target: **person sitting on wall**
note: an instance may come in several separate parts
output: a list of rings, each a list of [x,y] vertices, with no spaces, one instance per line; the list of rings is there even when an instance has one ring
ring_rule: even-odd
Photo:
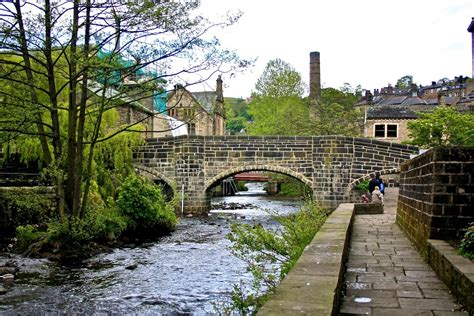
[[[375,179],[380,189],[380,191],[384,196],[385,194],[385,185],[382,178],[378,175],[377,174]]]
[[[383,195],[380,191],[380,190],[379,186],[375,186],[375,188],[372,193],[372,203],[381,204],[383,205]]]
[[[367,197],[368,196],[364,194],[362,195],[361,195],[360,199],[360,203],[369,203],[370,201],[371,200]]]
[[[374,175],[371,174],[370,177],[369,186],[368,184],[369,193],[372,194],[373,190],[374,192],[375,187],[379,185],[378,181],[377,180],[374,176]]]

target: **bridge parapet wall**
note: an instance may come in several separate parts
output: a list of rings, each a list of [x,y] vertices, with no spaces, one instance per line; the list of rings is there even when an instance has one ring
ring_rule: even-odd
[[[134,164],[148,170],[153,169],[165,179],[173,179],[178,189],[183,187],[186,194],[186,212],[205,213],[209,208],[209,198],[208,189],[224,178],[240,172],[256,170],[279,172],[294,177],[311,186],[315,198],[324,205],[333,208],[346,199],[347,189],[356,180],[373,172],[397,168],[404,161],[408,159],[410,154],[416,151],[415,147],[407,146],[372,140],[338,136],[307,137],[289,136],[182,136],[173,138],[148,139],[147,145],[136,149],[134,155]]]

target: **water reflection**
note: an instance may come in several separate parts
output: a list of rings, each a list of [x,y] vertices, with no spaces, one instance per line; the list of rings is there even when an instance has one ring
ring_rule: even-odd
[[[251,191],[243,192],[237,196],[217,198],[212,200],[213,206],[222,203],[237,203],[250,205],[244,209],[232,210],[213,209],[209,218],[182,218],[175,233],[154,243],[139,245],[132,245],[117,249],[110,253],[101,254],[74,266],[60,266],[40,260],[31,260],[15,259],[25,264],[24,270],[32,269],[35,273],[25,274],[23,279],[17,281],[7,294],[0,296],[0,314],[34,314],[77,313],[94,314],[109,313],[172,314],[196,314],[215,313],[214,304],[227,298],[234,284],[243,278],[249,280],[244,264],[226,249],[230,242],[224,237],[229,231],[230,223],[237,221],[252,223],[259,222],[265,225],[272,225],[267,211],[294,212],[298,206],[298,202],[268,197],[263,194],[262,184],[250,185]],[[126,269],[132,265],[136,269]]]

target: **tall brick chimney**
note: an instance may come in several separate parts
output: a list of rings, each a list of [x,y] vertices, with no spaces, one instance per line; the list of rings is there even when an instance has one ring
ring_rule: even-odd
[[[474,78],[474,17],[473,17],[469,26],[467,30],[467,31],[471,33],[472,43],[472,77],[470,78]]]
[[[220,102],[222,102],[224,101],[223,92],[223,82],[221,76],[222,75],[218,75],[218,77],[216,81],[216,100]]]
[[[320,97],[321,84],[320,77],[320,53],[315,51],[310,53],[310,92],[309,96],[312,101],[319,101]]]

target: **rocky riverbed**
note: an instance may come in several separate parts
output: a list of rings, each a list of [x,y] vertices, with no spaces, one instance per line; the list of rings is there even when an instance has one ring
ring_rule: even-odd
[[[241,281],[250,284],[250,276],[247,272],[245,264],[231,254],[227,247],[231,244],[225,237],[232,222],[255,224],[259,223],[265,226],[275,225],[268,211],[293,212],[299,207],[298,202],[261,196],[248,196],[244,195],[212,199],[213,209],[208,218],[182,218],[175,232],[152,243],[122,245],[110,251],[98,254],[89,259],[66,265],[44,259],[23,258],[11,255],[0,256],[0,265],[5,273],[13,275],[13,279],[1,279],[0,284],[5,294],[0,295],[0,314],[24,315],[35,314],[156,314],[191,315],[214,314],[219,310],[219,305],[228,300],[233,286]]]

